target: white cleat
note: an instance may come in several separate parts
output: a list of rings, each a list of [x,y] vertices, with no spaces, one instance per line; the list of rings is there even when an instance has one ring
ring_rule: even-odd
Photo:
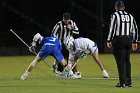
[[[77,75],[77,79],[81,79],[81,75]]]
[[[102,74],[103,72],[103,75],[104,78],[109,78],[109,76],[107,72],[105,71],[107,70],[103,70]]]
[[[20,79],[23,80],[24,80],[28,77],[23,74]]]
[[[81,75],[80,74],[78,75],[74,74],[69,77],[72,79],[81,79]]]
[[[60,71],[56,71],[56,77],[59,79],[64,79],[64,77]]]

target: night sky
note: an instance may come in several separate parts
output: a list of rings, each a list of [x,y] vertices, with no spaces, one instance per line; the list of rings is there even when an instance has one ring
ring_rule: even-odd
[[[97,41],[97,43],[101,44],[101,42],[106,41],[106,40],[108,33],[110,19],[110,15],[114,12],[114,1],[116,0],[0,0],[0,47],[19,46],[23,46],[23,44],[8,30],[12,29],[19,35],[28,43],[32,42],[32,37],[38,32],[44,36],[49,36],[51,32],[51,30],[54,26],[59,20],[62,20],[62,14],[65,12],[70,12],[72,16],[72,20],[74,20],[77,24],[80,30],[80,34],[79,36],[87,37],[95,41]],[[140,26],[140,18],[139,7],[140,9],[139,3],[136,2],[139,0],[124,0],[126,7],[126,11],[132,14],[135,18],[138,25],[139,28]],[[100,45],[103,46],[105,45]]]

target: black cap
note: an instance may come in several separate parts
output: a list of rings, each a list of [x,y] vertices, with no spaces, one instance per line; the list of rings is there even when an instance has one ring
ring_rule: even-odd
[[[63,19],[67,20],[71,18],[70,13],[64,13],[63,15]]]

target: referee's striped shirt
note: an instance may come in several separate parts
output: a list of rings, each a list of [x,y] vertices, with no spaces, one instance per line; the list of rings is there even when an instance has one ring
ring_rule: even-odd
[[[76,24],[76,23],[71,20],[70,21],[69,25],[70,23],[73,28],[71,31],[67,28],[63,21],[59,21],[54,27],[52,31],[52,35],[51,33],[52,36],[56,36],[62,45],[62,42],[63,44],[67,36],[73,36],[73,34],[79,34],[79,30]]]
[[[114,37],[119,36],[128,36],[132,37],[132,39],[134,43],[137,42],[138,38],[138,30],[136,22],[133,16],[130,14],[124,11],[118,11],[114,13],[111,17],[111,21],[109,33],[107,40],[109,43]]]

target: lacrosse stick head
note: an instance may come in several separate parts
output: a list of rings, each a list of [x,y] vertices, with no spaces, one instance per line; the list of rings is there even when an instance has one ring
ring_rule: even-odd
[[[65,45],[68,50],[69,50],[73,49],[74,42],[74,38],[70,36],[71,37],[67,37],[65,41]]]

